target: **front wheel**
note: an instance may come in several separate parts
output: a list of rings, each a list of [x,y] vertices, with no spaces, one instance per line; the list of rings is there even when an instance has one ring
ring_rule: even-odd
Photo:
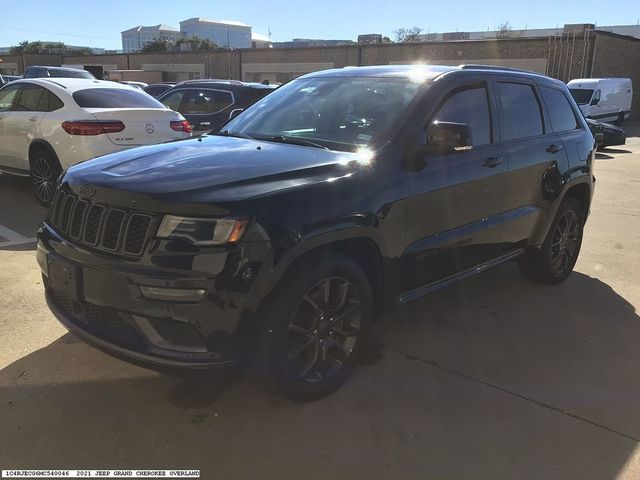
[[[519,265],[521,272],[529,279],[546,284],[557,284],[563,282],[571,273],[575,265],[580,251],[583,234],[584,217],[581,205],[574,198],[565,198],[560,206],[544,242],[540,249],[530,251],[520,258]]]
[[[30,161],[32,185],[32,189],[38,203],[43,206],[48,207],[52,200],[55,189],[56,181],[61,172],[61,169],[58,160],[48,153],[41,151],[34,154]]]
[[[315,258],[292,269],[278,288],[268,312],[264,331],[263,362],[267,374],[276,386],[289,398],[296,401],[306,401],[318,399],[338,389],[347,379],[355,367],[357,356],[368,336],[373,315],[372,293],[367,277],[355,263],[346,257],[335,255],[328,255]]]

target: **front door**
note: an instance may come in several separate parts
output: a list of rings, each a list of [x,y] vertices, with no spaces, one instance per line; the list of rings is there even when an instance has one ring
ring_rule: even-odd
[[[46,112],[40,111],[39,105],[41,98],[46,91],[44,88],[34,84],[29,84],[25,83],[13,103],[11,110],[7,115],[10,121],[5,121],[3,128],[3,137],[7,143],[6,147],[6,153],[8,157],[8,166],[19,169],[26,170],[30,169],[28,154],[29,150],[29,146],[34,137],[40,121]]]
[[[467,125],[470,129],[470,147],[447,153],[427,154],[424,159],[426,163],[422,171],[409,173],[410,197],[406,233],[407,245],[403,261],[407,281],[406,290],[422,286],[474,266],[500,254],[499,242],[506,182],[507,165],[502,146],[497,142],[493,126],[496,122],[493,94],[486,81],[481,81],[453,86],[443,97],[434,113],[427,117],[422,128],[425,133],[434,122],[450,122]],[[424,133],[420,138],[428,147],[429,137]]]
[[[11,123],[13,114],[12,109],[14,103],[18,96],[21,88],[21,84],[15,84],[6,86],[0,90],[0,166],[11,167],[15,167],[12,154],[11,152],[15,150],[15,146],[10,143],[16,140],[8,137],[6,132],[7,126]]]

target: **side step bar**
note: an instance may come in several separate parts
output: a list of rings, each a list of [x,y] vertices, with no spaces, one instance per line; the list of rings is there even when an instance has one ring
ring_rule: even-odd
[[[399,295],[395,300],[396,305],[402,305],[417,299],[425,295],[446,287],[470,277],[515,258],[524,253],[525,249],[522,248],[514,250],[496,258],[468,269],[461,272],[427,284]]]

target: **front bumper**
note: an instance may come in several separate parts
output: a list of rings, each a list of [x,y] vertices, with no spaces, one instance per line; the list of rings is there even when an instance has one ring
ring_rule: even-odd
[[[203,369],[234,364],[240,361],[244,348],[240,325],[245,318],[244,307],[251,287],[242,282],[242,259],[246,258],[248,252],[225,250],[176,254],[169,254],[160,247],[155,254],[147,253],[141,258],[134,260],[112,256],[70,243],[47,224],[43,224],[38,233],[38,262],[42,269],[47,303],[56,317],[67,329],[94,346],[119,358],[152,367]],[[143,286],[151,286],[156,288],[207,291],[201,299],[182,301],[170,301],[144,296]],[[73,281],[78,284],[71,290],[60,283],[58,264],[74,269]]]

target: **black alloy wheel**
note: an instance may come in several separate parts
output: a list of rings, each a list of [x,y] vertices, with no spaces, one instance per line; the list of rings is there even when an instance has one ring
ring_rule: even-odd
[[[347,379],[355,367],[358,355],[368,337],[373,317],[373,297],[369,280],[360,267],[350,259],[341,255],[328,253],[321,255],[314,255],[299,262],[287,272],[273,294],[272,299],[266,307],[261,362],[266,377],[286,396],[295,401],[316,400],[337,390]]]
[[[579,224],[578,214],[572,210],[566,210],[555,225],[552,234],[551,246],[550,253],[551,267],[555,274],[559,276],[563,275],[568,268],[572,267],[575,262],[579,247],[579,240],[578,236]]]
[[[346,278],[330,277],[323,280],[310,289],[298,304],[289,322],[287,344],[289,360],[294,364],[294,369],[298,378],[309,383],[320,382],[335,375],[343,366],[352,353],[360,331],[361,313],[360,299],[357,290]]]

